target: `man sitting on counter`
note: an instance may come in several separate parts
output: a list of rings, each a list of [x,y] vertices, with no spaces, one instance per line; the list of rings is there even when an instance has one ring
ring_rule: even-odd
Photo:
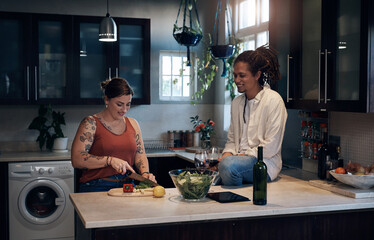
[[[280,78],[279,66],[275,50],[266,46],[262,46],[253,51],[246,51],[240,54],[234,61],[234,80],[239,92],[244,93],[233,100],[231,107],[231,120],[228,132],[228,138],[218,166],[219,174],[223,185],[241,185],[244,183],[253,183],[253,167],[257,160],[257,146],[263,146],[263,157],[268,169],[268,181],[274,180],[280,172],[282,167],[281,148],[287,117],[287,112],[282,97],[275,91],[270,88],[270,84],[275,84]]]

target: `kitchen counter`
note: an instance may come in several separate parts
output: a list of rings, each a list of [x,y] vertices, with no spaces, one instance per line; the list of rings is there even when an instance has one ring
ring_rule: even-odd
[[[143,197],[109,197],[106,192],[92,193],[76,193],[70,194],[70,198],[85,228],[95,230],[100,229],[160,225],[186,224],[197,223],[204,223],[211,221],[219,221],[246,220],[268,218],[278,218],[296,216],[325,214],[330,215],[341,212],[370,211],[370,217],[374,215],[374,198],[355,199],[335,194],[312,186],[306,181],[281,174],[279,180],[268,184],[268,204],[264,206],[257,206],[250,202],[242,202],[221,204],[209,199],[199,202],[187,202],[182,200],[175,188],[166,189],[166,194],[163,198]],[[212,186],[211,190],[215,192],[224,191],[231,191],[252,199],[252,185],[241,187]]]
[[[35,161],[50,161],[67,160],[71,160],[71,153],[70,151],[62,153],[51,152],[5,152],[1,153],[0,158],[0,162],[14,162]],[[193,162],[194,154],[186,152],[181,150],[173,151],[164,151],[160,150],[160,151],[149,153],[147,153],[147,157],[151,158],[152,157],[178,157],[188,161]]]
[[[66,160],[70,160],[71,158],[71,153],[70,151],[61,153],[51,152],[47,151],[49,152],[3,152],[0,156],[0,162],[16,162],[37,161],[53,161]]]

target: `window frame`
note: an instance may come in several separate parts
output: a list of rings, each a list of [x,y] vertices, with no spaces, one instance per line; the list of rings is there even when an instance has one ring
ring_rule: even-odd
[[[183,58],[187,58],[187,51],[164,50],[161,50],[159,56],[159,100],[162,101],[173,101],[178,102],[191,101],[197,89],[196,88],[196,83],[197,75],[195,70],[196,60],[195,53],[193,52],[190,53],[191,66],[190,67],[190,81],[188,85],[189,87],[189,96],[164,96],[162,95],[163,83],[163,64],[162,60],[163,56],[180,57],[182,58],[182,62],[184,66],[187,66],[183,62]],[[182,83],[182,94],[183,92],[183,81]],[[171,86],[171,90],[172,92],[172,88]]]
[[[267,37],[269,40],[269,20],[264,22],[261,22],[262,14],[262,1],[264,0],[255,0],[256,8],[256,16],[255,25],[240,29],[239,28],[240,15],[240,11],[239,7],[242,2],[249,1],[247,0],[235,0],[233,9],[234,9],[233,17],[234,21],[235,36],[243,41],[254,40],[255,42],[255,48],[259,47],[257,43],[258,34],[263,32],[267,32]]]

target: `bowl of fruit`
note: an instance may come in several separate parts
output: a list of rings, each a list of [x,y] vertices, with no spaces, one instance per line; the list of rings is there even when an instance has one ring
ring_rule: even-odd
[[[178,190],[184,200],[191,201],[196,201],[203,200],[206,196],[214,180],[218,173],[216,171],[206,170],[201,172],[196,169],[180,169],[176,170],[169,171],[169,174],[175,186]]]
[[[373,187],[374,185],[374,163],[370,166],[365,167],[360,164],[356,163],[353,163],[349,162],[346,167],[339,167],[333,170],[330,170],[330,174],[336,179],[340,182],[360,189],[369,189]]]

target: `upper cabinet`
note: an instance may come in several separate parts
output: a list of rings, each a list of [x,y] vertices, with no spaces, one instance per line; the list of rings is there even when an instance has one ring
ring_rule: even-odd
[[[283,67],[282,80],[280,90],[288,108],[305,109],[319,111],[335,111],[368,112],[373,111],[373,106],[370,102],[373,91],[369,91],[374,79],[370,76],[371,60],[370,33],[372,24],[368,14],[373,5],[366,0],[357,1],[339,0],[328,1],[324,0],[287,0],[285,5],[281,6],[291,13],[287,16],[274,13],[270,21],[270,44],[280,51],[280,63]],[[288,29],[276,21],[288,22]],[[279,1],[273,0],[271,6],[281,5]],[[276,28],[273,36],[271,30]],[[282,36],[288,39],[282,41]],[[277,27],[284,27],[278,30]]]
[[[80,43],[75,45],[74,50],[74,58],[77,65],[77,72],[75,77],[79,77],[76,82],[75,102],[86,103],[101,104],[103,95],[100,89],[100,81],[114,77],[123,77],[128,81],[134,90],[132,104],[150,104],[150,19],[113,18],[117,25],[117,42],[102,42],[98,41],[99,28],[102,17],[74,17],[74,43]]]
[[[26,41],[29,39],[31,32],[29,32],[27,27],[29,20],[27,16],[14,14],[8,14],[4,13],[0,15],[0,27],[5,34],[0,39],[0,101],[6,103],[20,103],[24,101],[30,100],[30,69],[28,56],[23,53],[29,51],[31,41]]]
[[[0,57],[0,104],[103,104],[103,94],[100,88],[100,82],[115,76],[124,77],[134,89],[133,104],[150,104],[150,19],[140,19],[115,18],[118,30],[118,42],[102,42],[98,41],[99,28],[102,17],[92,17],[40,14],[30,14],[0,13],[0,25],[8,34],[8,38],[0,38],[0,49],[3,54]]]

